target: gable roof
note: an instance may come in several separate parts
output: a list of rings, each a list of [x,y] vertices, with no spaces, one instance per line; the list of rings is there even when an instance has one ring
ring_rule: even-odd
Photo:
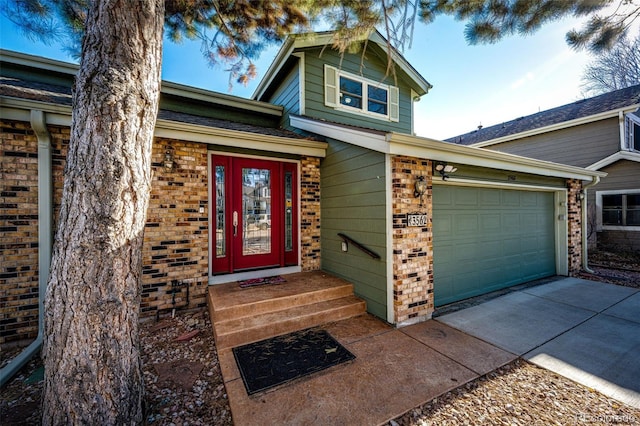
[[[296,49],[315,47],[331,47],[335,36],[335,32],[330,31],[312,33],[296,34],[289,35],[284,42],[270,66],[259,83],[252,96],[252,99],[259,100],[269,88],[281,69],[292,55]],[[433,86],[395,49],[391,46],[391,57],[401,70],[409,76],[415,86],[416,92],[419,96],[426,94]],[[369,34],[367,39],[374,43],[387,52],[389,45],[386,39],[376,29]]]
[[[486,146],[550,131],[613,117],[617,116],[621,112],[630,112],[640,107],[640,84],[626,88],[618,90],[551,109],[527,116],[522,117],[496,125],[480,129],[461,135],[446,139],[446,141],[462,145]]]

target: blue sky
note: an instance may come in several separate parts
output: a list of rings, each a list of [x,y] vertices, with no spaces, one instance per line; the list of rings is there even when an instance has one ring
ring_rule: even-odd
[[[539,32],[527,37],[511,36],[493,45],[467,45],[463,33],[464,23],[440,15],[433,24],[416,24],[412,48],[405,51],[405,58],[435,87],[416,104],[415,130],[418,135],[438,139],[442,139],[471,131],[482,125],[486,127],[581,99],[581,79],[584,67],[592,58],[585,52],[575,52],[566,45],[564,37],[567,30],[579,26],[580,21],[566,20],[544,26]],[[163,79],[228,94],[228,75],[223,66],[210,68],[202,56],[199,42],[188,42],[181,44],[165,42],[163,63]],[[0,48],[74,62],[59,45],[47,45],[26,39],[13,24],[3,17],[0,21]],[[264,52],[256,63],[260,75],[246,87],[235,83],[231,95],[250,97],[259,80],[278,50],[278,46],[273,46]]]

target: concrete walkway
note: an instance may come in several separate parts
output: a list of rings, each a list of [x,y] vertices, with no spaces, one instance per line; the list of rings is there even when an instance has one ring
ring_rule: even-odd
[[[521,356],[540,366],[584,384],[632,406],[640,408],[640,290],[570,278],[561,278],[550,283],[522,289],[477,305],[398,330],[367,314],[330,324],[324,328],[356,356],[355,360],[259,394],[248,396],[230,348],[219,352],[220,363],[235,425],[275,424],[284,425],[345,424],[352,425],[369,425],[382,424],[459,386],[491,371]]]
[[[532,362],[634,407],[640,408],[640,290],[574,278],[563,278],[547,284],[523,289],[472,307],[438,317],[438,321],[526,359]]]
[[[219,352],[219,359],[235,425],[275,424],[280,425],[315,425],[319,424],[364,425],[382,424],[455,388],[515,359],[515,355],[438,322],[429,321],[400,329],[396,329],[368,314],[334,323],[322,327],[357,357],[354,361],[342,364],[263,393],[248,396],[230,348]]]

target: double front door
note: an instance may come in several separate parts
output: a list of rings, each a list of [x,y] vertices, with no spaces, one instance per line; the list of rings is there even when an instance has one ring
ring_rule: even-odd
[[[297,194],[297,164],[293,163],[251,158],[211,155],[211,166],[213,210],[212,237],[212,268],[214,274],[232,273],[237,271],[297,265],[298,241]]]

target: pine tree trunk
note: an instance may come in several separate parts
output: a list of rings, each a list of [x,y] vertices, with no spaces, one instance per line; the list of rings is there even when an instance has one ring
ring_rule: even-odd
[[[157,112],[160,89],[164,4],[162,0],[90,1],[80,69],[74,89],[71,137],[66,167],[62,201],[45,304],[45,331],[43,353],[45,368],[45,385],[43,399],[43,424],[59,425],[68,424],[107,425],[140,424],[142,420],[143,382],[138,343],[138,323],[143,235],[150,190],[151,148]]]

